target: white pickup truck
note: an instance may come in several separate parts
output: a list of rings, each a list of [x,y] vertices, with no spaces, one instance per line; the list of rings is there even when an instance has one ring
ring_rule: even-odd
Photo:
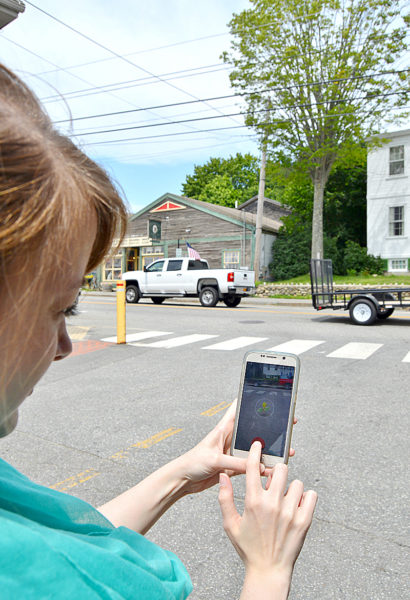
[[[199,297],[201,304],[206,307],[214,307],[218,301],[222,301],[229,307],[236,307],[240,302],[242,297],[253,293],[255,288],[255,279],[253,270],[210,269],[206,260],[196,260],[189,258],[171,258],[157,260],[141,271],[130,271],[123,274],[122,279],[126,281],[126,300],[130,303],[137,303],[141,297],[150,297],[155,304],[161,304],[166,298],[175,297]]]

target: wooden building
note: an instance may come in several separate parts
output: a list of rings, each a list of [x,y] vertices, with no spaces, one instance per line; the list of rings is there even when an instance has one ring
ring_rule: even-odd
[[[117,255],[106,259],[98,274],[101,282],[117,281],[123,272],[131,270],[141,270],[155,259],[187,255],[186,241],[209,263],[211,268],[253,268],[255,241],[256,215],[253,209],[254,203],[252,199],[237,209],[217,205],[173,194],[167,193],[162,196],[131,217],[126,236]],[[268,267],[272,257],[272,244],[281,225],[280,217],[290,212],[275,202],[275,216],[263,216],[262,243],[260,264],[263,276],[268,277]],[[266,199],[265,210],[269,208],[270,199]]]

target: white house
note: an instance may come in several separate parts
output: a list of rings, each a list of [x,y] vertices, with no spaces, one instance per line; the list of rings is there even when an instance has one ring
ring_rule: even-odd
[[[369,253],[382,258],[386,260],[386,270],[393,273],[406,273],[410,271],[410,129],[382,134],[378,138],[385,141],[382,146],[371,149],[368,154],[367,171],[367,245]]]

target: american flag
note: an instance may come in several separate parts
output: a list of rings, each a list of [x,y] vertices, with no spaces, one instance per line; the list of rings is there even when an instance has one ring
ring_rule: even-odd
[[[186,243],[189,258],[192,258],[196,260],[201,260],[200,254],[187,242]]]

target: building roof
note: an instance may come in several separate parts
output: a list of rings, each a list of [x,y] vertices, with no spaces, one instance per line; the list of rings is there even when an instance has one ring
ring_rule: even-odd
[[[285,211],[290,213],[292,210],[289,206],[285,205],[278,201],[270,198],[264,197],[264,203],[266,202],[284,210]],[[246,207],[255,202],[258,200],[258,195],[256,195],[251,198],[243,203],[239,205],[238,209],[241,210]]]
[[[366,141],[370,141],[375,138],[379,138],[388,140],[399,137],[406,136],[410,135],[410,129],[406,129],[404,130],[396,131],[392,132],[388,132],[377,134],[374,135],[367,138],[366,137]]]
[[[131,219],[132,220],[153,209],[158,204],[169,198],[172,200],[215,216],[222,219],[229,221],[241,226],[245,223],[248,228],[256,228],[256,215],[242,210],[214,204],[170,193],[166,193],[156,200],[132,216]],[[266,232],[277,233],[282,224],[279,220],[263,217],[262,227]]]

